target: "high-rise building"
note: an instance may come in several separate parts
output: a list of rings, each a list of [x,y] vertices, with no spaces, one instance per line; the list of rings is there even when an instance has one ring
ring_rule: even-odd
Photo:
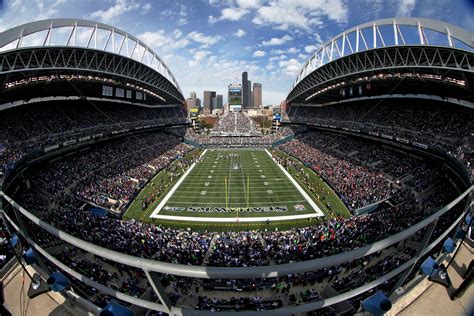
[[[243,108],[248,108],[252,107],[252,98],[251,85],[251,81],[248,80],[248,73],[243,71],[242,76],[242,104]]]
[[[253,103],[252,101],[253,99],[251,86],[251,82],[249,79],[247,82],[248,90],[247,88],[248,102],[248,108],[252,108],[253,107]]]
[[[196,99],[191,98],[187,98],[189,99],[186,99],[186,109],[189,114],[191,109],[191,108],[196,107],[197,107],[196,104]]]
[[[254,83],[253,86],[253,107],[257,108],[261,108],[262,106],[262,85],[259,83]]]
[[[196,107],[201,111],[200,106],[201,106],[201,102],[199,98],[197,98],[196,92],[190,92],[190,97],[186,99],[186,108],[188,112],[189,113],[190,113],[190,109]]]
[[[224,106],[223,99],[223,95],[216,95],[216,108],[219,109],[223,109],[223,104]]]
[[[205,114],[210,114],[212,111],[212,98],[216,96],[216,92],[214,91],[204,91],[203,98],[204,115]]]
[[[213,97],[212,96],[211,105],[211,109],[213,110],[217,109],[217,96]]]

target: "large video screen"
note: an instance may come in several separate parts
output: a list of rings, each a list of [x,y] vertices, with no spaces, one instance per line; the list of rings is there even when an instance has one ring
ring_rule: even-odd
[[[242,89],[240,88],[229,88],[228,101],[229,105],[241,105],[242,103]]]
[[[240,109],[242,109],[240,104],[236,105],[230,105],[229,108],[231,112],[238,112],[242,110]]]
[[[194,107],[190,109],[190,116],[191,120],[196,120],[198,118],[199,110],[197,107]]]
[[[273,119],[278,120],[276,121],[281,121],[281,108],[279,107],[274,107],[273,110]]]

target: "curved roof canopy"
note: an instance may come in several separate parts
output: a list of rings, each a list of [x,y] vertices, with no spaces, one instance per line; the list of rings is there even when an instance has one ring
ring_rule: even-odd
[[[7,30],[0,34],[0,52],[28,47],[70,47],[87,48],[120,55],[134,60],[151,68],[159,73],[165,78],[182,94],[182,92],[175,78],[163,60],[148,46],[143,42],[134,36],[122,30],[105,24],[92,21],[77,19],[49,19],[23,24]]]
[[[296,78],[291,89],[292,90],[307,76],[319,68],[340,58],[361,52],[384,47],[411,46],[429,46],[457,48],[473,52],[474,50],[474,33],[451,24],[440,21],[428,19],[408,17],[409,18],[395,18],[383,19],[365,23],[351,28],[343,32],[320,46],[312,56],[301,69]]]

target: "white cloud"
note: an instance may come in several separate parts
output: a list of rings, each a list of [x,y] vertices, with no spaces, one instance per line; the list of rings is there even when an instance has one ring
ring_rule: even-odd
[[[309,56],[305,54],[300,54],[302,53],[298,54],[298,58],[299,58],[305,61],[307,60]]]
[[[261,0],[237,0],[235,1],[227,1],[220,3],[227,7],[221,10],[219,17],[209,16],[207,21],[211,24],[215,23],[219,21],[227,20],[232,21],[237,21],[241,19],[250,12],[250,9],[254,9],[259,7]],[[209,1],[210,4],[216,6],[219,4],[219,1]]]
[[[219,19],[211,15],[208,17],[208,22],[209,24],[213,24],[219,21]]]
[[[57,17],[59,12],[64,8],[65,0],[25,1],[17,0],[15,1],[3,1],[0,11],[0,32],[1,32],[15,26],[37,20],[47,19]]]
[[[416,5],[416,0],[403,0],[401,1],[400,2],[397,11],[397,16],[410,16]]]
[[[181,30],[177,29],[174,31],[174,34],[175,38],[181,38],[183,33],[182,32]]]
[[[247,34],[246,33],[243,29],[239,29],[234,33],[232,34],[236,36],[238,37],[241,37]]]
[[[187,16],[188,14],[188,7],[185,5],[181,5],[180,8],[179,15],[183,17]]]
[[[221,15],[219,19],[220,20],[224,20],[237,21],[239,20],[249,12],[248,10],[240,8],[226,8],[221,11]]]
[[[190,43],[189,39],[185,38],[181,38],[182,32],[179,30],[175,30],[174,33],[175,37],[169,36],[169,34],[163,30],[161,30],[154,32],[146,32],[138,35],[137,37],[143,41],[147,45],[151,47],[158,52],[162,53],[161,54],[170,52],[174,50],[181,49],[189,45]]]
[[[305,51],[306,53],[310,53],[314,52],[317,48],[317,46],[313,45],[308,45],[306,46],[305,47]]]
[[[142,8],[142,15],[145,15],[146,14],[151,10],[152,6],[150,3],[146,3]]]
[[[291,47],[287,49],[287,51],[286,49],[287,53],[292,54],[298,53],[299,51],[300,50],[295,47]]]
[[[194,67],[198,66],[203,59],[207,56],[211,54],[211,51],[201,50],[199,51],[194,52],[193,59],[193,60],[188,61],[189,68],[190,67]]]
[[[266,46],[273,46],[285,44],[285,43],[291,41],[293,38],[289,35],[287,34],[280,38],[271,38],[270,40],[261,42],[261,45]]]
[[[323,25],[322,19],[326,18],[339,23],[343,23],[347,22],[348,14],[348,9],[342,0],[315,0],[311,1],[299,0],[274,0],[265,5],[258,8],[252,21],[258,25],[264,25],[273,26],[278,29],[283,30],[287,30],[291,28],[303,29],[309,31],[319,26]]]
[[[206,51],[202,50],[204,51],[199,51],[195,52],[194,57],[195,60],[199,61],[201,60],[210,54],[212,53],[210,51]]]
[[[286,59],[287,57],[286,55],[282,54],[282,55],[270,57],[269,60],[270,62]]]
[[[253,53],[253,57],[264,57],[266,54],[266,52],[261,50],[258,50]]]
[[[199,43],[203,44],[207,46],[215,44],[217,41],[221,39],[221,37],[219,36],[207,36],[202,33],[196,32],[198,31],[193,31],[187,35],[187,37],[198,43]]]
[[[239,7],[244,8],[254,8],[259,7],[262,1],[260,0],[237,0],[237,3]]]
[[[285,52],[285,50],[281,49],[272,49],[271,52],[271,54],[275,55],[284,54]]]
[[[177,24],[179,26],[180,26],[184,25],[188,23],[188,20],[185,18],[179,18]]]
[[[91,17],[95,19],[100,19],[101,21],[108,22],[113,19],[118,17],[125,13],[138,9],[140,6],[140,4],[133,1],[125,0],[116,0],[112,6],[105,10],[98,10],[92,13]]]
[[[283,60],[278,62],[278,65],[282,68],[283,68],[287,75],[294,76],[296,76],[302,65],[299,61],[293,58],[292,58],[288,60]]]

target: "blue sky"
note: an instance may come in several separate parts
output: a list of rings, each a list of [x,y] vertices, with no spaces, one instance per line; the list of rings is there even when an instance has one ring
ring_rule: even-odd
[[[203,90],[213,90],[225,95],[228,83],[240,81],[241,71],[248,71],[250,80],[263,84],[264,104],[278,104],[284,100],[299,69],[321,43],[353,26],[376,19],[406,16],[415,16],[443,20],[474,32],[474,2],[470,0],[406,0],[396,1],[366,0],[263,0],[191,0],[185,1],[147,0],[0,0],[0,31],[30,21],[57,17],[91,19],[118,27],[138,37],[155,50],[165,61],[177,79],[186,98],[190,91],[196,91],[201,98]]]

